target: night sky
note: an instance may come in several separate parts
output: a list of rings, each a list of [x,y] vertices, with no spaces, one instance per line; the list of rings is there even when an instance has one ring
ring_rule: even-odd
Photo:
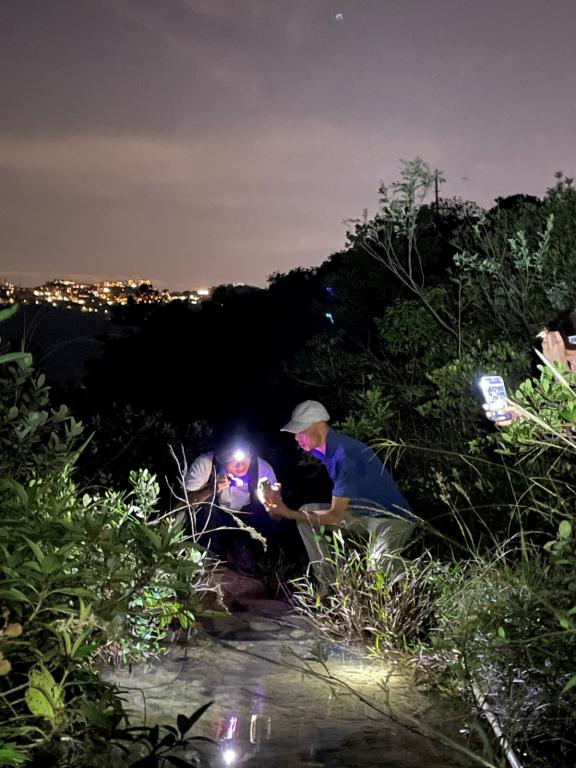
[[[285,0],[0,0],[0,276],[29,286],[53,277],[148,277],[162,287],[194,288],[231,281],[264,284],[269,273],[317,264],[345,244],[345,220],[375,209],[378,181],[395,179],[400,159],[421,156],[448,176],[443,192],[490,204],[495,197],[519,192],[543,195],[557,170],[576,175],[576,0]]]

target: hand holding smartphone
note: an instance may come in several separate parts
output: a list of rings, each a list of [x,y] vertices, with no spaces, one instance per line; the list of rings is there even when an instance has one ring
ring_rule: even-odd
[[[280,483],[271,483],[267,477],[263,477],[258,481],[257,496],[268,512],[277,508],[280,497],[280,493],[281,487]]]
[[[484,399],[484,403],[483,407],[486,412],[487,418],[495,422],[503,422],[512,420],[512,414],[507,403],[507,395],[505,385],[501,376],[483,376],[478,383]]]

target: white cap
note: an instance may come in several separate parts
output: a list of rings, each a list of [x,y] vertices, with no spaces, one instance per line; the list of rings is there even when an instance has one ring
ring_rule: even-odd
[[[299,404],[293,411],[290,420],[281,430],[292,433],[297,433],[302,431],[313,424],[319,422],[328,422],[330,417],[325,407],[319,402],[311,400],[307,400]]]

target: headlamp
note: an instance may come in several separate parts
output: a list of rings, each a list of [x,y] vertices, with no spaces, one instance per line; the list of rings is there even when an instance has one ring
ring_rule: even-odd
[[[233,454],[233,460],[236,462],[241,462],[245,461],[247,457],[245,452],[244,451],[240,449],[236,449]]]

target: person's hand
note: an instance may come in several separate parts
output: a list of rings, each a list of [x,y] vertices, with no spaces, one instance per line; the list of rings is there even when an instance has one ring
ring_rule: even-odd
[[[492,411],[489,404],[484,404],[483,407],[486,416],[490,421],[494,422],[496,426],[507,426],[512,423],[512,422],[522,418],[519,412],[512,406],[506,404],[506,410],[507,418],[502,418],[502,411]]]
[[[230,486],[230,482],[229,477],[225,474],[222,473],[217,475],[216,480],[216,493],[219,494]]]
[[[273,516],[278,513],[277,511],[283,503],[281,495],[281,483],[275,483],[264,488],[263,489],[263,504],[267,512]]]
[[[562,362],[567,363],[567,357],[565,344],[561,334],[557,331],[543,331],[541,336],[542,340],[542,351],[544,356],[551,362]]]

